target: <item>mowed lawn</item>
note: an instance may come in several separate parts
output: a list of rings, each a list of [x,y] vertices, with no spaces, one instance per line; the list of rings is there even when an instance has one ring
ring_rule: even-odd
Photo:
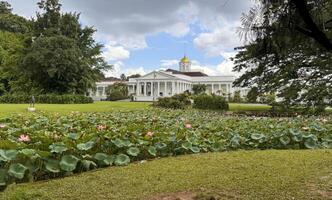
[[[147,102],[96,102],[92,104],[36,104],[37,111],[48,112],[56,112],[65,114],[73,111],[88,112],[108,112],[120,110],[132,110],[147,109],[151,108],[151,103]],[[0,104],[0,116],[16,113],[27,113],[28,104]],[[270,109],[270,106],[261,104],[242,104],[230,103],[230,111],[262,111]]]
[[[29,199],[40,200],[48,199],[52,200],[77,199],[144,200],[161,200],[166,196],[175,197],[166,199],[174,200],[184,195],[188,197],[203,196],[197,200],[214,199],[209,197],[224,199],[238,199],[267,200],[271,199],[280,200],[293,199],[297,200],[322,199],[332,199],[332,150],[290,150],[267,150],[265,151],[244,151],[202,154],[173,157],[133,164],[125,167],[111,167],[66,178],[20,185],[11,185],[4,193],[0,194],[0,199],[17,200]]]

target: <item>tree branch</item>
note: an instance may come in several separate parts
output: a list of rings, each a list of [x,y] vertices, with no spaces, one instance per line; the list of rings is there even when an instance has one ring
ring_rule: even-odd
[[[332,43],[331,41],[324,32],[319,29],[317,25],[313,20],[308,10],[307,5],[307,0],[291,0],[291,4],[292,2],[296,7],[300,15],[307,26],[311,33],[311,37],[316,40],[319,44],[327,49],[327,50],[332,51]]]

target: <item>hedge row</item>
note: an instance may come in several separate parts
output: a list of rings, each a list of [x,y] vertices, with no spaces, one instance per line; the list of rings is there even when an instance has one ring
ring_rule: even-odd
[[[70,94],[62,95],[50,94],[46,94],[44,95],[38,95],[34,96],[35,100],[35,103],[54,104],[82,104],[93,103],[93,98],[82,95],[74,95]],[[32,96],[30,95],[2,95],[4,96],[0,96],[0,103],[16,104],[20,104],[31,103]]]
[[[191,103],[191,102],[188,95],[186,94],[178,94],[171,97],[169,97],[159,98],[157,102],[154,103],[154,106],[159,107],[173,109],[184,109],[192,104]]]
[[[202,95],[197,96],[194,98],[194,102],[193,107],[198,109],[202,109],[221,110],[227,110],[229,109],[229,105],[225,98],[221,96],[217,96],[213,95],[212,96],[204,94]]]

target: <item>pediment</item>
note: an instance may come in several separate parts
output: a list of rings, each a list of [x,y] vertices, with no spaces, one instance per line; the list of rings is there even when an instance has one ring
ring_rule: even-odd
[[[143,80],[147,79],[145,80],[160,79],[174,79],[178,78],[176,77],[164,72],[159,72],[156,71],[149,73],[139,78],[136,79]]]

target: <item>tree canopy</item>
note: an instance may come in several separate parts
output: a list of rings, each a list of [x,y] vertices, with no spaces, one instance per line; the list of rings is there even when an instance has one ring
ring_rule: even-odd
[[[102,45],[98,43],[93,39],[93,34],[97,31],[92,27],[83,27],[79,22],[80,14],[76,13],[62,13],[59,0],[41,0],[38,4],[40,11],[38,12],[35,20],[28,20],[22,17],[12,14],[10,5],[6,2],[0,2],[0,32],[9,35],[5,32],[12,32],[11,38],[20,37],[20,51],[15,51],[8,49],[2,50],[9,54],[13,56],[18,54],[14,52],[21,52],[16,60],[15,65],[9,65],[4,62],[0,63],[0,70],[6,68],[9,74],[15,74],[15,77],[7,77],[5,82],[8,83],[7,92],[16,93],[53,93],[64,94],[68,93],[83,94],[90,88],[102,77],[102,71],[112,68],[107,64],[102,56]],[[0,43],[0,51],[4,46]],[[13,43],[18,41],[13,39]]]
[[[239,48],[239,52],[235,58],[235,71],[244,71],[245,73],[235,81],[235,86],[256,87],[260,93],[275,92],[289,105],[298,104],[304,104],[311,106],[323,107],[331,104],[332,94],[332,50],[331,46],[332,38],[332,12],[332,1],[327,0],[309,1],[304,0],[278,1],[261,0],[258,5],[252,8],[248,14],[244,14],[242,18],[242,26],[239,32],[243,38],[245,38],[248,44]]]

